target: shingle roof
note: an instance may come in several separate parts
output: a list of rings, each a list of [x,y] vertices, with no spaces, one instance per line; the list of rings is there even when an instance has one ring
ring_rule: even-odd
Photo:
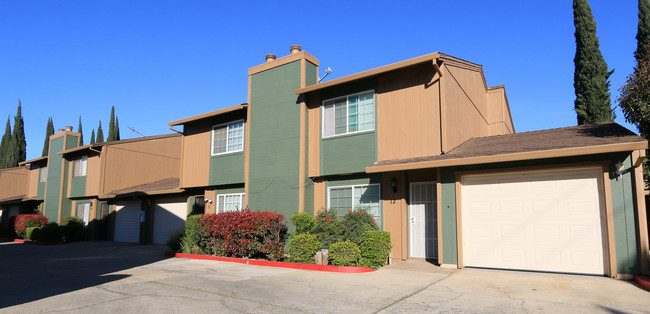
[[[469,140],[445,154],[405,159],[381,161],[367,168],[368,172],[390,171],[388,169],[380,170],[389,166],[410,164],[410,169],[417,169],[417,165],[431,167],[461,165],[542,158],[573,156],[620,151],[629,151],[647,148],[649,142],[631,131],[614,122],[602,122],[602,123],[502,135],[474,138]]]
[[[181,192],[180,185],[180,178],[167,178],[159,181],[143,184],[109,192],[105,196],[125,196],[148,195],[164,193]]]

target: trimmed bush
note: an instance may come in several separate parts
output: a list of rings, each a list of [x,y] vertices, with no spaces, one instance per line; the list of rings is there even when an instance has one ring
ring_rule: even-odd
[[[25,214],[17,215],[15,219],[14,228],[16,234],[20,239],[25,239],[26,233],[26,228],[31,227],[40,227],[48,225],[48,219],[45,215]]]
[[[28,239],[34,241],[38,238],[38,234],[42,228],[43,227],[28,227],[26,230],[26,239]]]
[[[70,216],[62,218],[60,226],[77,225],[83,226],[83,221],[81,218],[74,216]]]
[[[295,213],[291,218],[292,223],[296,226],[296,234],[300,234],[309,233],[313,232],[315,225],[315,221],[313,216],[303,212],[304,213]]]
[[[390,233],[385,231],[367,231],[361,235],[359,247],[361,251],[361,266],[368,267],[375,269],[384,266],[390,254],[391,248]]]
[[[321,249],[321,244],[315,235],[305,233],[303,234],[298,234],[291,237],[289,244],[288,252],[290,256],[290,261],[293,262],[298,263],[315,264],[314,254]]]
[[[344,217],[341,224],[342,236],[344,239],[358,244],[360,240],[362,234],[368,231],[378,230],[379,229],[375,222],[374,217],[371,216],[366,210],[362,209],[353,210],[351,209]]]
[[[200,246],[201,244],[201,229],[198,220],[203,215],[192,215],[186,218],[184,233],[183,237],[180,243],[179,252],[190,254],[201,254],[203,251]]]
[[[321,243],[323,248],[327,249],[333,243],[339,242],[344,240],[342,235],[341,224],[337,216],[337,211],[332,209],[321,211],[316,217],[315,221],[315,225],[313,233]]]
[[[180,252],[181,248],[181,242],[184,237],[185,233],[185,229],[178,229],[178,230],[171,232],[167,241],[167,246],[174,252]]]
[[[81,241],[85,240],[85,229],[83,225],[83,220],[81,224],[76,224],[76,222],[69,221],[67,225],[60,226],[63,230],[64,242],[70,242]]]
[[[277,213],[261,211],[257,212],[246,209],[242,211],[228,212],[203,216],[197,219],[202,237],[201,245],[207,253],[219,256],[236,257],[240,258],[244,257],[261,258],[272,260],[280,260],[283,256],[286,231],[284,216]]]
[[[13,228],[11,228],[9,223],[7,222],[2,222],[4,223],[0,223],[0,237],[4,237],[9,238],[13,237],[14,231],[13,233]]]
[[[331,245],[328,252],[328,255],[332,265],[341,266],[358,266],[360,262],[361,256],[360,250],[358,246],[354,243],[350,241],[345,241],[341,242],[338,242]]]
[[[32,235],[35,236],[35,241],[46,242],[63,242],[64,238],[64,227],[59,226],[54,224],[50,224],[43,227],[39,229],[39,231],[35,234]]]

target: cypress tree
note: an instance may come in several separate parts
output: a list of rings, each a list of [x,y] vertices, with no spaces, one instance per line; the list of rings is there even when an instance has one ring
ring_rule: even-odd
[[[78,128],[78,133],[80,134],[79,141],[79,146],[83,146],[84,145],[83,138],[82,124],[81,120],[81,116],[79,117]]]
[[[14,128],[12,136],[15,143],[15,156],[12,162],[11,168],[12,167],[18,166],[18,163],[26,160],[26,142],[24,130],[24,124],[21,112],[21,103],[19,99],[19,102],[16,117],[15,115]]]
[[[8,161],[11,142],[11,131],[10,118],[9,116],[7,120],[5,132],[0,143],[0,169],[7,168]]]
[[[115,127],[115,140],[120,140],[119,124],[119,120],[117,116],[116,115],[115,122],[116,120]]]
[[[115,125],[115,121],[114,106],[112,106],[111,111],[109,123],[109,130],[107,140],[107,142],[116,140]]]
[[[42,154],[43,158],[44,156],[48,156],[49,152],[49,148],[50,136],[54,134],[53,120],[49,116],[46,128],[46,135],[43,148]]]
[[[94,144],[95,142],[95,133],[94,129],[92,129],[91,134],[90,140],[90,144]]]
[[[635,58],[638,64],[643,58],[643,57],[648,55],[648,51],[647,45],[650,44],[650,0],[638,0],[638,31],[636,36],[637,42],[637,48],[635,52]]]
[[[97,130],[96,139],[96,143],[100,143],[104,142],[103,131],[101,125],[101,121],[99,121],[98,132]]]
[[[574,60],[575,67],[574,78],[574,85],[576,97],[575,104],[575,108],[578,124],[588,124],[612,120],[612,115],[611,102],[609,90],[610,82],[608,80],[613,71],[609,72],[607,66],[600,51],[598,38],[596,32],[596,23],[594,20],[591,9],[587,0],[574,0],[573,2],[576,48],[576,52]]]

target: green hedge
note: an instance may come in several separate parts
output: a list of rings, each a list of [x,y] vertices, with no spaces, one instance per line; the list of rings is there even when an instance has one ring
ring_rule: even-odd
[[[41,227],[32,228],[30,240],[34,241],[45,242],[64,242],[64,231],[65,233],[64,227],[58,226],[53,224]]]
[[[292,223],[296,226],[296,234],[300,234],[309,233],[313,232],[315,226],[315,222],[314,217],[308,214],[303,212],[304,213],[295,213],[291,218]]]
[[[293,262],[298,263],[315,264],[314,254],[321,249],[321,244],[318,240],[316,236],[311,234],[298,234],[291,237],[289,244],[288,252],[290,256],[290,261]]]
[[[62,218],[60,226],[77,225],[83,226],[83,221],[81,218],[74,216],[70,216]]]
[[[70,222],[66,225],[62,226],[63,230],[64,241],[67,242],[81,241],[85,240],[85,229],[83,225],[84,224],[77,224],[73,222]]]
[[[368,267],[376,269],[385,265],[391,251],[391,246],[390,233],[385,231],[368,231],[361,235],[360,241],[361,259],[361,266]]]
[[[358,266],[360,262],[361,254],[359,247],[355,243],[348,241],[344,241],[342,242],[338,242],[331,245],[328,252],[328,256],[332,265],[339,266]]]
[[[180,242],[179,251],[180,252],[188,254],[202,254],[203,250],[200,245],[201,239],[201,229],[198,222],[198,218],[202,217],[204,215],[189,215],[186,219],[184,232]]]

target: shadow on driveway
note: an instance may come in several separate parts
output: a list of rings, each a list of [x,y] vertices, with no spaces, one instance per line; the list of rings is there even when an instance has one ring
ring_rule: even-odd
[[[0,288],[0,308],[21,304],[98,285],[128,277],[129,275],[117,275],[112,273],[153,263],[167,258],[164,254],[167,248],[163,246],[128,244],[109,242],[81,242],[50,246],[10,243],[0,243],[0,277],[2,281]]]

